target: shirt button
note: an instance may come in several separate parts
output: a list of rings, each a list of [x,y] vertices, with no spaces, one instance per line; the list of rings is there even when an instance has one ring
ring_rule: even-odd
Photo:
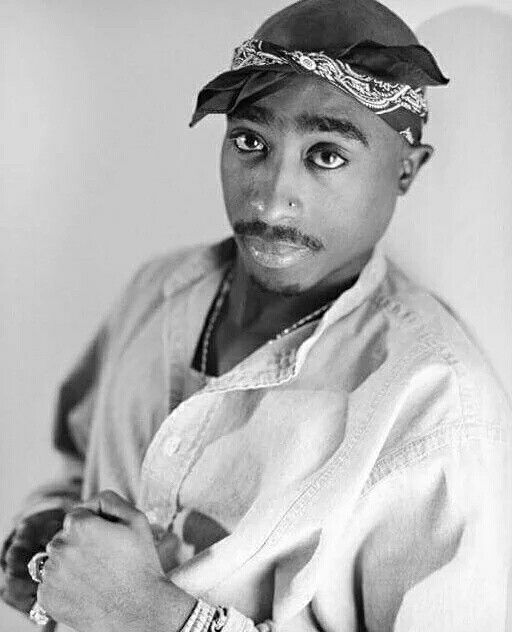
[[[152,510],[150,510],[145,513],[147,519],[150,524],[154,524],[157,523],[157,516],[156,511]]]
[[[168,456],[173,456],[178,449],[182,441],[176,436],[172,436],[166,440],[164,447],[165,454]]]

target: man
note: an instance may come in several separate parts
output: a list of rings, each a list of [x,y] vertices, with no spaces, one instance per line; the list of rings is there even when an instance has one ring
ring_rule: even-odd
[[[4,599],[43,623],[47,615],[80,631],[305,631],[504,630],[510,547],[508,504],[510,408],[479,353],[440,303],[408,281],[381,253],[377,245],[392,217],[398,195],[406,193],[433,150],[420,141],[427,114],[424,87],[447,83],[433,58],[400,19],[374,0],[302,0],[271,17],[235,54],[232,70],[217,77],[201,91],[193,123],[211,111],[228,115],[221,170],[226,209],[235,237],[211,248],[191,249],[147,264],[133,280],[62,390],[56,429],[56,445],[69,459],[69,483],[37,492],[3,548]],[[47,542],[46,555],[31,563],[32,582],[24,567]]]

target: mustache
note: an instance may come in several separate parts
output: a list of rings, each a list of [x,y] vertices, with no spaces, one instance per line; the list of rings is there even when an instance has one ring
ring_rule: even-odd
[[[234,223],[233,227],[234,233],[240,236],[254,236],[269,240],[277,240],[288,241],[294,244],[306,247],[315,252],[322,250],[324,246],[320,239],[310,235],[305,234],[293,227],[276,225],[272,226],[260,220],[253,220],[249,221],[238,221]]]

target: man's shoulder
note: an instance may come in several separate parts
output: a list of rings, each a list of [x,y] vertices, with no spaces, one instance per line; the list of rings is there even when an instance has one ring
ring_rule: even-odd
[[[131,283],[141,290],[162,290],[169,294],[187,285],[213,270],[218,268],[228,256],[231,243],[229,239],[209,244],[200,244],[190,245],[163,253],[148,260],[141,265]]]
[[[372,476],[375,480],[398,468],[404,468],[419,460],[429,463],[429,458],[444,452],[456,454],[455,446],[473,445],[477,452],[483,444],[507,444],[510,439],[512,415],[509,398],[486,357],[467,327],[449,306],[426,289],[415,283],[391,263],[385,279],[374,299],[376,316],[385,334],[386,358],[376,371],[374,385],[386,384],[380,409],[393,410],[395,417]]]
[[[150,299],[157,294],[170,295],[192,284],[209,273],[222,267],[232,255],[233,244],[231,239],[226,239],[215,243],[190,245],[172,250],[153,257],[143,263],[132,278],[125,293],[127,301]]]
[[[436,357],[450,363],[459,363],[478,366],[488,370],[489,365],[474,333],[463,319],[449,304],[429,290],[416,283],[392,262],[388,262],[387,275],[374,300],[379,309],[384,313],[391,331],[399,341],[407,345],[415,344],[430,348]]]
[[[477,428],[497,429],[498,434],[509,429],[511,412],[508,398],[488,359],[466,324],[446,303],[410,279],[391,262],[386,278],[375,298],[377,312],[386,323],[388,362],[399,367],[408,366],[404,379],[402,394],[408,413],[392,434],[399,433],[401,441],[419,434],[445,432],[451,426],[466,434]]]
[[[124,289],[110,314],[109,327],[113,338],[121,337],[126,329],[133,329],[150,314],[154,312],[168,297],[192,285],[205,275],[218,268],[229,254],[229,239],[218,243],[194,245],[176,249],[151,258],[140,266]]]

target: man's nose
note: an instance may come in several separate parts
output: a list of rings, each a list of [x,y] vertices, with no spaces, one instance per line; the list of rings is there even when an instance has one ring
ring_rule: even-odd
[[[301,181],[300,166],[289,157],[284,156],[269,161],[259,175],[249,202],[251,209],[255,210],[259,219],[270,224],[285,224],[296,220],[298,215],[302,214],[304,205],[303,196],[301,192]]]

